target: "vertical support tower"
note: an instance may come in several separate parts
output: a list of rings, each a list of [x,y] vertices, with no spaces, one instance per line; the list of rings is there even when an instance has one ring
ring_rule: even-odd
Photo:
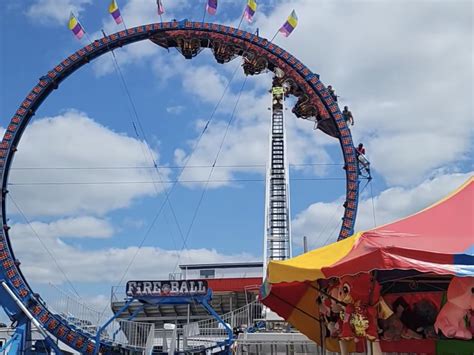
[[[264,276],[265,278],[267,265],[270,260],[284,260],[292,257],[292,252],[290,218],[290,200],[289,181],[288,176],[289,172],[289,168],[286,145],[286,133],[284,117],[284,111],[285,91],[278,77],[274,76],[271,94],[272,101],[271,110],[272,111],[269,139],[269,158],[267,162],[266,177],[265,208],[264,262]]]

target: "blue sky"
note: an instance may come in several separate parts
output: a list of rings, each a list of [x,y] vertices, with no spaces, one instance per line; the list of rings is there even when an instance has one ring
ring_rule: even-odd
[[[138,255],[126,278],[166,278],[178,262],[198,262],[260,260],[262,252],[264,215],[264,169],[268,141],[270,73],[248,79],[217,163],[227,168],[215,168],[208,188],[190,233],[185,252],[180,253],[183,244],[179,229],[185,237],[205,184],[201,182],[179,183],[170,195],[171,207],[166,205],[137,255],[135,250],[145,236],[165,197],[164,188],[170,185],[143,183],[155,179],[174,180],[189,155],[239,62],[239,58],[224,66],[217,64],[208,50],[189,62],[175,50],[167,51],[151,43],[144,42],[115,51],[147,138],[146,143],[133,132],[131,107],[109,54],[86,66],[63,83],[42,105],[20,144],[11,175],[10,195],[28,219],[28,225],[11,200],[9,204],[14,249],[30,282],[47,300],[49,281],[67,289],[64,277],[36,237],[40,237],[80,295],[93,304],[106,304],[110,287],[118,282],[132,257]],[[472,175],[472,2],[459,0],[454,2],[404,1],[294,1],[260,1],[255,24],[243,26],[252,31],[259,27],[261,36],[271,37],[294,7],[301,23],[289,38],[277,37],[276,41],[320,75],[323,82],[334,86],[341,97],[340,104],[351,106],[356,123],[352,130],[355,142],[364,141],[373,165],[374,181],[362,194],[357,229],[374,227],[373,201],[376,225],[413,213],[440,198]],[[108,1],[33,0],[29,1],[3,1],[0,5],[1,128],[6,126],[11,115],[40,76],[82,45],[67,29],[68,12],[74,10],[91,37],[95,39],[102,27],[108,33],[120,30],[107,12]],[[307,235],[313,248],[335,240],[339,228],[344,182],[341,168],[342,160],[338,142],[313,129],[311,123],[297,119],[287,110],[291,174],[292,212],[295,252],[301,252],[301,237]],[[188,164],[192,166],[209,166],[214,161],[245,76],[240,69]],[[154,0],[123,0],[119,2],[127,26],[158,21]],[[165,1],[165,18],[202,20],[204,1]],[[245,1],[220,1],[218,14],[210,20],[236,26]],[[209,168],[185,169],[181,178],[186,181],[206,181]],[[123,169],[151,166],[150,152],[161,167],[159,177],[154,169]],[[48,182],[63,184],[33,185]]]

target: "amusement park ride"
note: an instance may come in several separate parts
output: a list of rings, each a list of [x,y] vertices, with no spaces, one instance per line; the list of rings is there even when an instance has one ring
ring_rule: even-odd
[[[127,29],[96,40],[67,57],[40,79],[23,101],[11,119],[0,145],[0,177],[2,185],[2,202],[1,207],[2,227],[0,233],[0,304],[15,326],[15,332],[7,345],[10,349],[8,354],[29,354],[40,353],[31,349],[31,325],[43,334],[47,351],[63,354],[57,343],[62,343],[80,353],[89,354],[137,354],[137,348],[124,346],[118,350],[110,337],[104,336],[107,324],[118,316],[117,314],[94,332],[85,331],[63,316],[50,310],[43,299],[33,291],[21,270],[19,261],[14,256],[8,222],[6,206],[9,171],[23,132],[43,101],[60,86],[61,82],[76,71],[96,58],[117,48],[139,41],[149,40],[166,49],[174,47],[186,58],[191,59],[206,47],[212,51],[218,63],[223,64],[242,56],[244,74],[255,75],[269,71],[274,73],[272,92],[272,112],[270,142],[270,161],[267,169],[266,198],[265,205],[264,266],[270,260],[283,260],[291,257],[291,239],[288,176],[288,159],[286,153],[284,115],[285,96],[296,95],[297,101],[293,111],[297,117],[314,122],[316,128],[339,141],[342,150],[346,180],[346,195],[339,240],[352,235],[357,212],[359,188],[359,163],[350,132],[338,106],[318,75],[312,72],[295,57],[270,41],[257,35],[238,29],[218,24],[184,20],[150,24]],[[178,285],[187,289],[186,296],[155,294],[151,292],[139,293],[131,287],[123,312],[134,299],[143,303],[164,302],[174,303],[199,302],[219,321],[219,316],[208,306],[211,290],[204,292],[191,292],[193,286],[185,283]],[[227,353],[232,343],[232,332],[224,321],[221,326],[230,334],[225,344],[218,344]],[[164,289],[157,286],[155,290]]]

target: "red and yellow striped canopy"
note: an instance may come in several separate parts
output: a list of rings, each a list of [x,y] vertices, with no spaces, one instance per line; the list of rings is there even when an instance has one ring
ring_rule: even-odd
[[[379,270],[414,270],[424,273],[461,276],[474,276],[474,177],[471,177],[466,183],[450,195],[424,210],[398,221],[370,230],[358,233],[344,240],[323,247],[285,261],[273,261],[268,264],[267,278],[262,289],[262,302],[310,338],[319,343],[321,339],[321,331],[319,325],[319,316],[316,298],[318,294],[316,280]],[[337,344],[328,344],[328,350],[337,351]]]

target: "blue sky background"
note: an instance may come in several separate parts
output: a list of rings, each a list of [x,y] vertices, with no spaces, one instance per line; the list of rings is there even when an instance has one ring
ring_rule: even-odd
[[[115,51],[150,146],[134,134],[130,104],[108,54],[70,76],[42,105],[20,144],[11,175],[10,194],[32,225],[28,225],[10,200],[13,247],[31,284],[48,300],[50,282],[68,290],[63,275],[38,240],[38,236],[55,257],[60,267],[86,302],[101,306],[107,303],[110,287],[118,282],[164,200],[163,184],[115,184],[119,182],[145,182],[159,179],[154,169],[121,169],[125,167],[150,166],[149,148],[160,166],[180,166],[186,160],[239,62],[239,58],[224,66],[217,64],[208,49],[189,62],[174,49],[169,52],[147,41]],[[362,194],[357,229],[369,228],[415,212],[442,197],[472,175],[472,3],[468,1],[322,1],[298,0],[294,1],[260,1],[255,23],[243,27],[252,31],[259,27],[261,35],[270,39],[294,7],[301,23],[289,38],[277,37],[276,43],[290,51],[336,89],[342,105],[350,105],[357,123],[352,129],[355,142],[364,141],[373,165],[374,181]],[[264,218],[264,176],[268,139],[270,74],[248,78],[233,121],[217,163],[231,168],[216,168],[209,184],[179,263],[261,260]],[[73,9],[94,40],[102,27],[108,33],[120,30],[107,12],[108,1],[33,0],[29,1],[3,1],[0,5],[0,74],[0,125],[4,128],[25,95],[49,69],[83,45],[67,29],[68,14]],[[342,159],[338,142],[313,129],[311,123],[293,118],[290,99],[288,114],[289,154],[291,167],[291,198],[295,253],[301,252],[301,237],[307,235],[313,248],[335,240],[342,215],[343,180]],[[205,184],[201,183],[179,183],[169,197],[179,226],[167,204],[125,278],[166,278],[174,269],[183,243],[179,228],[185,236]],[[215,116],[188,164],[209,166],[214,160],[245,76],[239,69]],[[123,0],[119,2],[127,26],[159,21],[153,0]],[[167,11],[164,18],[202,20],[204,1],[163,1]],[[236,26],[246,1],[220,1],[218,14],[208,20]],[[206,180],[210,169],[186,169],[182,180]],[[179,169],[162,168],[162,179],[175,180]],[[40,182],[61,182],[67,185],[28,185]],[[231,179],[255,179],[260,181],[244,182]]]

